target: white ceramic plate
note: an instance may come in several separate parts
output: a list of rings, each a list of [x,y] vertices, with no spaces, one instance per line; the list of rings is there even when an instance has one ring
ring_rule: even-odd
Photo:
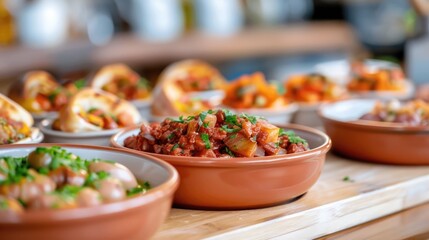
[[[37,128],[31,128],[31,135],[28,137],[20,140],[12,144],[25,144],[36,143],[40,143],[43,141],[44,137],[43,133]]]
[[[110,137],[122,129],[102,130],[104,131],[85,132],[73,133],[54,130],[52,128],[52,124],[54,120],[50,119],[45,119],[39,124],[39,128],[43,133],[45,137],[45,142],[50,143],[63,143],[84,144],[102,146],[108,146]]]

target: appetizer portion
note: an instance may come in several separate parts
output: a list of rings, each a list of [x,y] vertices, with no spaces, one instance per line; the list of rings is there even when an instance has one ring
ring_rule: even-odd
[[[359,119],[365,120],[385,122],[400,123],[408,125],[417,126],[419,125],[424,126],[429,126],[429,104],[421,100],[416,100],[412,101],[402,104],[399,101],[395,100],[387,103],[377,102],[371,112],[364,115]]]
[[[182,91],[187,93],[192,92],[206,91],[213,90],[218,90],[222,89],[226,82],[224,78],[216,68],[207,63],[203,61],[197,60],[185,60],[173,64],[166,68],[161,75],[159,80],[160,84],[167,82],[171,82],[179,87]]]
[[[350,82],[347,85],[348,90],[353,91],[404,91],[404,74],[400,68],[400,67],[383,68],[371,66],[367,66],[364,62],[355,62],[351,64],[351,74],[352,74]]]
[[[258,72],[250,75],[244,75],[234,81],[230,83],[226,86],[225,91],[226,95],[223,101],[223,105],[236,109],[263,108],[271,108],[280,107],[286,105],[285,101],[278,92],[276,87],[267,83],[263,74]]]
[[[160,123],[153,123],[149,125],[142,125],[139,134],[125,139],[124,146],[129,148],[147,152],[179,156],[205,157],[220,158],[245,157],[257,157],[286,154],[301,152],[309,149],[307,142],[303,139],[296,135],[291,131],[286,131],[271,124],[261,117],[251,116],[244,114],[236,115],[227,110],[209,110],[194,116],[182,117],[175,119],[168,118]]]
[[[0,211],[21,212],[28,210],[57,209],[65,209],[94,206],[122,200],[145,193],[150,187],[148,182],[139,183],[130,170],[121,164],[110,161],[97,159],[83,159],[59,147],[39,147],[24,157],[14,157],[6,156],[0,157]]]
[[[0,144],[7,144],[14,143],[26,138],[30,137],[31,133],[31,128],[34,122],[32,117],[27,111],[7,97],[1,94],[0,95]]]
[[[96,89],[100,89],[111,93],[123,99],[130,100],[140,100],[149,98],[151,89],[148,81],[140,76],[140,75],[127,66],[123,64],[113,64],[105,66],[98,71],[90,82],[90,86]]]
[[[99,90],[87,88],[80,91],[71,98],[69,102],[61,111],[58,119],[54,122],[53,126],[54,130],[58,130],[66,132],[80,132],[99,131],[107,129],[113,129],[131,126],[138,124],[142,120],[138,111],[131,103],[121,99],[110,93]]]
[[[27,110],[32,113],[40,113],[58,111],[68,102],[68,95],[66,90],[62,86],[57,83],[52,75],[44,71],[33,71],[26,74],[21,80],[14,83],[9,91],[8,96]]]
[[[342,88],[332,81],[323,75],[319,74],[309,74],[307,75],[296,75],[291,77],[286,81],[284,85],[285,89],[285,96],[288,100],[306,103],[316,103],[339,100],[345,96],[345,92]]]
[[[83,78],[79,79],[73,80],[69,80],[63,83],[63,86],[70,95],[75,94],[82,89],[85,88],[86,84],[86,80]]]

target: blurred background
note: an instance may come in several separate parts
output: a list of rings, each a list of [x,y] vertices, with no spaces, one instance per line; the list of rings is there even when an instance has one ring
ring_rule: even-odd
[[[188,58],[200,58],[216,65],[229,80],[245,73],[261,71],[270,79],[283,80],[292,73],[312,71],[316,63],[339,59],[372,57],[401,63],[408,71],[421,76],[425,74],[422,69],[429,65],[429,46],[426,53],[413,47],[420,41],[427,46],[429,41],[425,38],[429,24],[426,17],[418,15],[409,0],[222,0],[32,0],[0,0],[0,86],[4,89],[26,71],[37,69],[48,70],[60,79],[78,78],[83,77],[105,64],[119,62],[128,64],[153,82],[164,67],[175,61]],[[421,77],[415,77],[417,83],[427,80]]]

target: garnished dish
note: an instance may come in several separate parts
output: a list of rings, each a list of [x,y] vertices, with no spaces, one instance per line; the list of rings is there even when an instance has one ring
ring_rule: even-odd
[[[130,100],[142,100],[149,99],[151,95],[151,88],[149,82],[144,78],[127,66],[123,64],[114,64],[105,66],[98,71],[90,82],[90,86],[96,89],[100,89],[106,91],[115,95],[123,99]]]
[[[347,86],[348,90],[353,91],[394,91],[405,91],[404,80],[405,82],[404,74],[399,66],[397,67],[378,67],[366,64],[365,62],[360,61],[356,61],[351,63],[351,78]]]
[[[286,102],[281,96],[274,85],[269,85],[265,79],[264,75],[258,72],[250,75],[244,75],[233,81],[234,82],[229,83],[225,90],[226,95],[223,101],[223,105],[231,108],[238,109],[261,108],[273,108],[285,106]]]
[[[31,137],[33,131],[32,126],[34,122],[32,117],[27,111],[7,97],[1,94],[0,95],[0,144],[9,144],[19,142],[23,140]]]
[[[99,90],[87,88],[80,91],[72,97],[66,106],[61,110],[59,118],[53,122],[52,128],[55,130],[67,132],[83,132],[100,131],[110,129],[115,129],[132,126],[141,122],[141,118],[136,108],[130,103],[124,100],[122,100],[110,93]]]
[[[274,126],[262,118],[245,114],[234,114],[227,110],[209,110],[193,116],[166,119],[162,122],[124,130],[111,138],[111,145],[118,148],[133,149],[161,159],[173,165],[178,171],[181,178],[181,182],[174,201],[176,205],[187,208],[207,209],[244,209],[264,207],[280,204],[303,194],[315,183],[321,173],[327,152],[331,144],[328,136],[319,130],[297,125],[286,125]]]
[[[304,103],[317,103],[335,101],[340,99],[344,97],[345,91],[337,84],[325,76],[320,74],[316,74],[298,75],[293,76],[288,79],[285,83],[285,96],[288,100],[293,101]]]
[[[34,122],[33,118],[30,113],[18,104],[4,95],[0,94],[0,145],[4,144],[23,143],[38,143],[42,141],[44,137],[42,133],[38,129],[33,127]]]
[[[90,240],[113,239],[150,239],[167,217],[171,208],[174,193],[178,186],[179,181],[177,172],[171,165],[153,157],[129,151],[107,147],[71,144],[17,144],[5,146],[0,146],[0,230],[2,239],[69,239]]]
[[[392,100],[392,101],[385,103],[377,101],[372,111],[363,115],[359,120],[365,120],[385,122],[406,124],[412,126],[429,126],[429,104],[421,100],[414,100],[406,103],[402,103],[396,100]]]
[[[8,94],[10,98],[22,106],[31,113],[36,114],[41,114],[49,112],[58,112],[67,102],[69,97],[68,93],[61,85],[57,83],[52,75],[44,71],[33,71],[27,73],[20,81],[16,81],[11,87]]]
[[[82,89],[86,87],[86,79],[82,78],[81,79],[71,80],[69,80],[63,83],[64,88],[65,88],[70,95],[75,94]]]
[[[222,90],[226,82],[224,78],[216,68],[205,62],[200,60],[185,60],[173,64],[167,67],[161,75],[159,81],[161,84],[165,82],[169,82],[178,86],[184,93],[195,92],[217,90]]]
[[[392,101],[383,103],[375,99],[350,99],[327,104],[320,107],[319,112],[324,124],[324,128],[333,141],[333,149],[342,155],[361,160],[389,164],[416,165],[429,165],[429,148],[428,150],[429,129],[428,104],[419,100],[401,103],[397,101]]]
[[[22,212],[26,210],[55,209],[67,209],[81,207],[97,206],[106,203],[114,202],[145,193],[151,187],[147,181],[139,183],[131,171],[123,165],[111,161],[96,159],[84,159],[69,152],[59,147],[39,147],[25,156],[19,157],[0,156],[0,199],[1,211]]]
[[[205,157],[220,158],[243,157],[258,157],[287,154],[301,152],[308,150],[308,145],[305,140],[295,135],[293,131],[286,131],[269,123],[263,118],[252,116],[245,114],[236,115],[227,110],[209,110],[194,116],[185,117],[181,117],[177,119],[167,119],[160,123],[153,123],[150,125],[142,125],[138,135],[127,138],[124,143],[125,147],[147,152],[179,156]]]

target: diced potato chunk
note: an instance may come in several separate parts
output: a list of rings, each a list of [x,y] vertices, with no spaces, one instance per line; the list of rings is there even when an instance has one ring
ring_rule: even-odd
[[[232,151],[235,153],[237,153],[246,157],[253,157],[256,151],[257,147],[257,143],[252,141],[251,140],[240,133],[236,133],[238,134],[233,134],[227,137],[225,141],[226,146]]]
[[[267,137],[264,139],[265,141],[261,143],[263,144],[277,142],[278,140],[279,132],[279,128],[269,123],[265,122],[260,122],[261,129],[260,131],[260,135],[262,131]]]

